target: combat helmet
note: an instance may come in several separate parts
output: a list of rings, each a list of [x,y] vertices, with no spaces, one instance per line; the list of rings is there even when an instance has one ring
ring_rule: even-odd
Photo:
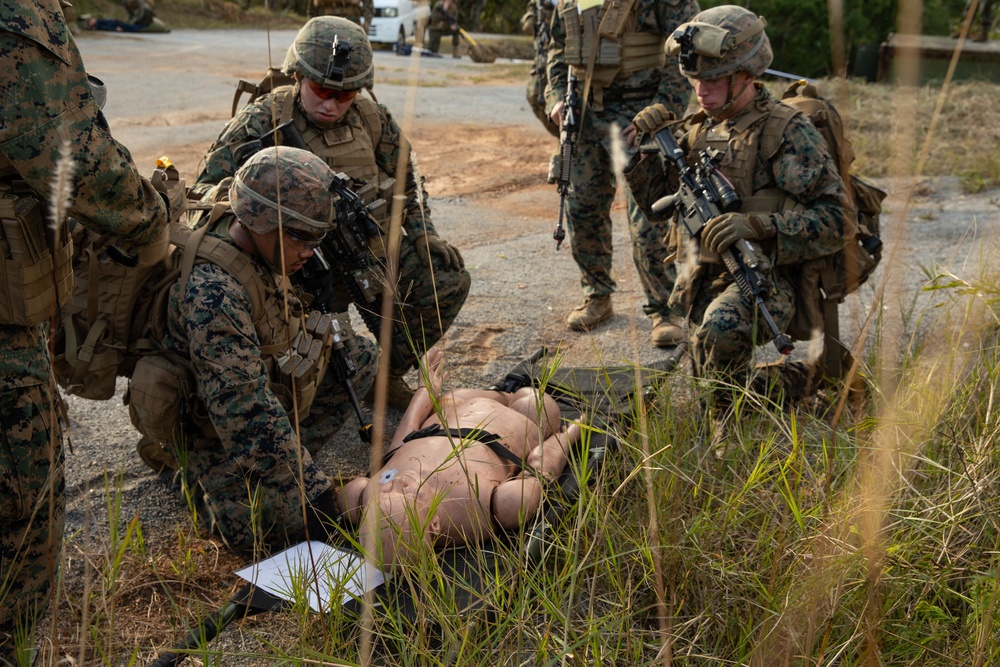
[[[767,20],[742,7],[733,5],[723,5],[700,12],[690,22],[680,25],[666,41],[666,54],[672,56],[677,55],[681,72],[687,77],[709,80],[731,75],[743,71],[760,77],[772,62],[773,54],[765,29]]]
[[[233,211],[241,224],[258,234],[265,234],[277,228],[280,214],[282,226],[303,230],[311,234],[323,234],[334,227],[335,205],[334,195],[328,190],[336,175],[321,158],[308,151],[282,146],[264,148],[255,154],[237,171],[229,190],[229,197]]]
[[[374,84],[373,52],[365,30],[357,24],[347,19],[331,16],[319,16],[311,19],[301,28],[286,55],[282,70],[288,74],[295,73],[310,79],[327,88],[348,91],[372,88]]]

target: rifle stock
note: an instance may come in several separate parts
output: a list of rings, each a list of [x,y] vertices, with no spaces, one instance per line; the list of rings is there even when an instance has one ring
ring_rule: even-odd
[[[667,127],[656,132],[653,137],[658,151],[678,170],[679,186],[677,192],[659,200],[651,208],[658,214],[674,209],[691,236],[697,239],[708,221],[726,212],[737,212],[742,204],[737,192],[716,166],[716,158],[704,150],[699,153],[695,168],[689,165],[682,150],[673,136],[671,128]],[[783,355],[790,354],[794,348],[791,338],[777,327],[763,300],[770,296],[771,285],[764,271],[767,261],[757,247],[746,239],[741,239],[719,254],[745,298],[755,304],[772,336],[775,348]]]

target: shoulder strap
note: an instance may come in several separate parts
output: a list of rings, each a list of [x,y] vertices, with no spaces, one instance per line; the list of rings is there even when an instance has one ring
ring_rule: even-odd
[[[792,119],[801,112],[779,101],[772,109],[767,119],[761,136],[760,149],[768,159],[772,158],[778,151],[788,125]]]
[[[267,289],[250,260],[246,255],[225,241],[207,234],[230,208],[229,201],[220,201],[215,203],[207,221],[194,230],[178,225],[171,227],[171,242],[183,247],[179,268],[181,285],[186,285],[195,264],[199,261],[211,263],[219,267],[238,280],[251,298],[251,317],[256,322],[263,316]]]
[[[362,94],[357,97],[355,103],[355,108],[358,110],[364,124],[370,135],[373,148],[377,147],[381,139],[382,127],[376,101],[366,95]]]

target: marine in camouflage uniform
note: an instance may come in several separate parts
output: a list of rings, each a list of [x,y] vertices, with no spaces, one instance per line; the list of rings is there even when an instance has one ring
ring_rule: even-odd
[[[213,262],[196,263],[186,284],[176,283],[170,290],[164,346],[191,362],[196,390],[195,404],[182,417],[182,437],[174,452],[202,516],[232,549],[269,548],[302,540],[308,524],[310,536],[324,539],[323,524],[336,514],[331,480],[311,459],[349,419],[352,408],[349,396],[332,371],[321,375],[314,399],[301,392],[306,380],[296,375],[298,397],[292,402],[290,382],[282,376],[282,361],[299,318],[297,292],[287,283],[287,276],[300,268],[335,222],[334,200],[328,189],[335,175],[320,158],[306,151],[281,146],[260,151],[218,188],[228,190],[231,211],[207,222],[209,235],[222,239],[250,260],[270,300],[260,310],[277,313],[255,320],[252,294],[232,269]],[[378,348],[370,339],[348,336],[344,349],[357,372],[351,380],[356,393],[370,390],[377,368]],[[301,419],[295,420],[293,402]],[[303,499],[309,508],[303,517]]]
[[[320,17],[312,19],[301,29],[286,57],[283,71],[296,75],[296,85],[280,87],[241,109],[226,126],[205,157],[205,165],[193,189],[200,194],[234,173],[238,165],[233,151],[250,140],[269,134],[274,124],[291,120],[311,151],[324,158],[333,169],[352,178],[381,183],[392,177],[405,179],[405,199],[402,224],[404,232],[399,251],[399,277],[396,289],[397,307],[414,346],[394,345],[389,390],[390,404],[403,411],[413,394],[400,378],[416,364],[417,357],[435,344],[454,321],[467,297],[471,281],[459,251],[438,236],[412,156],[407,160],[405,174],[396,174],[399,155],[410,146],[386,106],[376,103],[367,92],[374,82],[371,46],[363,32],[342,18]],[[335,73],[337,66],[331,46],[335,38],[350,43],[343,72]]]
[[[450,35],[452,39],[452,51],[453,57],[458,58],[459,37],[458,22],[458,8],[453,0],[438,0],[432,8],[428,25],[428,37],[427,48],[434,53],[439,53],[441,38],[445,35]]]
[[[0,92],[4,101],[0,116],[0,184],[9,194],[13,179],[21,180],[42,199],[47,201],[61,146],[67,141],[75,165],[70,212],[88,229],[120,236],[119,247],[130,255],[161,237],[168,213],[160,196],[136,170],[128,151],[113,139],[90,90],[80,54],[67,28],[58,0],[0,0]],[[16,661],[13,633],[20,633],[22,648],[30,647],[31,634],[38,615],[44,610],[58,564],[64,517],[63,437],[55,412],[45,323],[26,326],[0,321],[0,572],[0,664]],[[15,297],[4,293],[5,304]],[[9,281],[0,269],[0,280]]]
[[[848,231],[845,224],[850,207],[837,166],[822,135],[804,115],[777,101],[756,79],[770,65],[772,53],[762,20],[745,8],[728,5],[705,10],[677,32],[692,29],[693,41],[670,39],[667,53],[678,54],[681,71],[692,79],[702,110],[678,123],[664,106],[645,109],[633,120],[641,134],[649,136],[671,124],[680,146],[689,156],[708,148],[721,151],[720,171],[733,183],[743,203],[739,212],[724,214],[707,222],[698,239],[691,239],[684,225],[672,223],[667,245],[677,254],[677,266],[686,266],[670,295],[669,306],[677,316],[690,316],[692,352],[698,374],[744,383],[754,346],[769,341],[772,335],[752,303],[741,292],[718,255],[739,239],[756,240],[770,260],[771,295],[764,302],[778,328],[784,331],[794,314],[798,264],[833,253],[845,246]],[[677,175],[673,167],[665,173],[657,154],[631,160],[624,175],[639,204],[649,215],[654,201],[676,190]]]
[[[614,5],[609,2],[581,13],[575,0],[560,0],[553,18],[545,94],[547,114],[559,123],[568,82],[568,68],[571,63],[577,75],[580,96],[588,99],[574,154],[567,205],[569,238],[574,258],[581,271],[581,281],[586,301],[569,315],[567,323],[573,330],[587,330],[612,316],[611,297],[617,286],[612,275],[612,227],[610,211],[617,184],[611,155],[612,133],[624,130],[638,111],[651,104],[662,103],[679,115],[685,110],[690,96],[690,86],[673,67],[664,67],[663,45],[669,35],[698,11],[696,0],[642,0]],[[680,340],[680,329],[668,321],[667,300],[675,277],[672,267],[664,262],[666,252],[661,241],[667,230],[664,224],[651,222],[636,206],[630,194],[626,198],[633,257],[647,300],[643,310],[654,319],[653,340],[659,346],[673,345]],[[617,40],[607,37],[597,40],[598,25],[602,34],[620,34]],[[589,74],[591,82],[589,93],[584,90]]]
[[[344,18],[363,26],[368,31],[375,13],[373,0],[311,0],[310,13],[312,17],[327,15]]]

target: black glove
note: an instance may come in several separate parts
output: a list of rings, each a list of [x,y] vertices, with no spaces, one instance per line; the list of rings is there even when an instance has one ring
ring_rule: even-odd
[[[413,243],[424,266],[428,268],[432,267],[432,254],[440,257],[446,270],[457,271],[464,268],[464,260],[458,250],[435,234],[421,234],[413,239]]]

